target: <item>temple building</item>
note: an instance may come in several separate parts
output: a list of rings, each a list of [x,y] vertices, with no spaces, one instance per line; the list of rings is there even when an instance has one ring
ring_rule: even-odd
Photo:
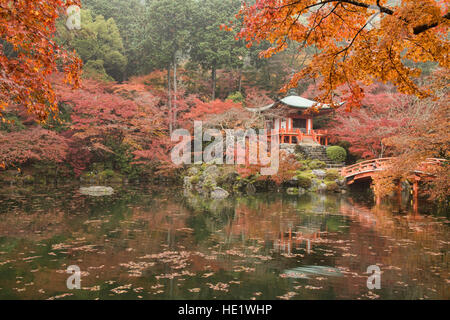
[[[314,118],[318,116],[331,113],[335,110],[328,105],[318,103],[314,101],[298,96],[292,89],[286,97],[268,105],[258,108],[247,109],[253,112],[259,112],[265,117],[265,129],[270,130],[275,129],[280,136],[280,143],[297,144],[313,144],[328,145],[328,132],[325,130],[314,130]],[[314,111],[310,108],[315,106]]]

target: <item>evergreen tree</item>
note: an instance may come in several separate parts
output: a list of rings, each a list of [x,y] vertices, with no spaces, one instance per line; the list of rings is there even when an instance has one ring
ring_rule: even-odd
[[[128,62],[125,70],[124,79],[126,80],[130,76],[142,73],[143,50],[141,44],[145,36],[143,32],[143,27],[145,22],[146,6],[147,1],[143,0],[83,0],[83,8],[89,9],[96,14],[104,16],[106,19],[113,18],[118,28],[123,40],[124,52]]]
[[[219,68],[223,68],[232,69],[236,68],[241,69],[243,65],[243,61],[248,51],[242,41],[236,41],[235,36],[232,32],[227,32],[221,29],[221,25],[225,24],[233,19],[241,4],[241,0],[210,0],[195,3],[195,9],[193,18],[195,22],[192,26],[191,45],[190,55],[193,62],[200,64],[205,69],[211,71],[212,98],[214,101],[216,94],[216,73]]]
[[[124,51],[123,43],[119,31],[113,18],[106,20],[103,16],[99,15],[94,18],[90,10],[81,10],[82,20],[82,29],[78,31],[68,31],[61,20],[57,27],[57,41],[70,48],[76,51],[85,64],[84,70],[86,74],[91,75],[97,73],[104,79],[121,81],[127,64],[127,60],[123,53]]]

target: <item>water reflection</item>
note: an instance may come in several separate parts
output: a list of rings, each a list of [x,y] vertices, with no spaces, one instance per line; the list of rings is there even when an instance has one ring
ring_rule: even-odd
[[[2,190],[0,194],[0,298],[25,299],[299,299],[449,299],[448,219],[434,215],[411,214],[391,203],[373,208],[349,196],[306,194],[300,197],[275,194],[264,194],[251,197],[213,201],[197,198],[185,198],[169,189],[125,188],[110,196],[95,198],[79,194],[75,187],[45,190],[17,189]],[[82,290],[67,290],[65,269],[72,264],[80,266],[82,273]],[[370,291],[366,288],[367,267],[376,264],[382,269],[382,289]]]

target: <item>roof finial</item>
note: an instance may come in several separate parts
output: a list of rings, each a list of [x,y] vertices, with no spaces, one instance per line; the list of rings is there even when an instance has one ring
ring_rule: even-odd
[[[288,89],[288,96],[298,96],[297,88],[293,88],[295,87]],[[291,78],[293,78],[296,73],[295,69],[292,68],[291,71]]]
[[[288,96],[298,96],[298,92],[297,92],[296,88],[290,88],[288,92]]]

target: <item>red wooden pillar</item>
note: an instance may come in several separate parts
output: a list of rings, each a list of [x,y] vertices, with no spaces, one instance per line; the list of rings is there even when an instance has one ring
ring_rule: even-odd
[[[414,212],[417,212],[418,210],[418,191],[419,187],[418,183],[418,179],[416,178],[413,183],[413,208]]]
[[[377,206],[381,204],[381,198],[378,194],[376,197],[376,204]]]
[[[418,213],[418,201],[416,200],[417,201],[413,201],[413,211],[416,216]]]
[[[398,181],[397,190],[397,200],[400,205],[401,205],[402,199],[402,181],[400,180]]]
[[[414,200],[418,199],[418,181],[416,178],[413,184],[413,194]]]

